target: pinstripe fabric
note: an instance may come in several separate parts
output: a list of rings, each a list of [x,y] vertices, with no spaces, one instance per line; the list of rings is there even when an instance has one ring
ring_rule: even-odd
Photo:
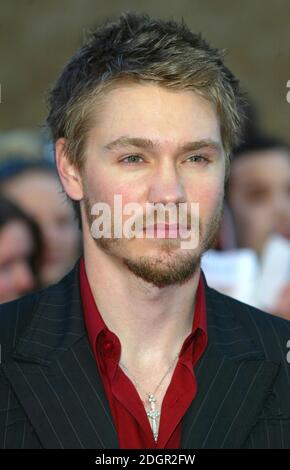
[[[58,284],[0,307],[0,340],[2,348],[2,361],[0,369],[0,448],[118,448],[118,439],[108,404],[84,327],[78,279],[80,266],[78,262],[74,269]],[[274,317],[220,294],[206,285],[206,303],[208,319],[209,346],[196,367],[198,389],[197,394],[183,419],[182,428],[182,447],[191,449],[210,448],[290,448],[290,366],[286,360],[287,350],[286,345],[290,335],[290,322]]]

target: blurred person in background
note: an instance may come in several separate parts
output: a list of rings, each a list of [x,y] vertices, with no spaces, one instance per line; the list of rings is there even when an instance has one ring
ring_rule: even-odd
[[[290,241],[290,149],[287,144],[277,139],[260,134],[245,140],[235,151],[232,158],[230,175],[226,188],[226,205],[233,222],[236,248],[251,248],[260,258],[268,240],[272,235],[277,234]],[[276,304],[271,313],[290,319],[290,285],[286,284],[282,290]]]
[[[30,219],[24,212],[13,203],[4,197],[0,195],[0,303],[6,302],[17,298],[26,293],[34,290],[39,287],[39,269],[41,250],[41,241],[40,232],[35,222]]]
[[[271,234],[276,233],[290,240],[290,148],[281,141],[263,136],[259,136],[253,140],[244,142],[234,153],[231,163],[231,171],[227,189],[227,202],[232,214],[236,231],[236,238],[238,247],[250,247],[260,256],[265,243]]]
[[[56,282],[70,270],[80,253],[80,233],[75,220],[72,206],[67,200],[62,191],[54,165],[44,161],[26,160],[14,158],[10,161],[4,162],[0,167],[0,181],[2,192],[15,202],[39,224],[41,230],[44,246],[44,253],[41,261],[40,276],[42,287]]]

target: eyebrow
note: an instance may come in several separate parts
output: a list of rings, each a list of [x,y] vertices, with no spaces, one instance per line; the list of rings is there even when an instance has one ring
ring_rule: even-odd
[[[160,147],[160,143],[153,141],[149,139],[138,137],[134,137],[122,136],[104,146],[104,150],[108,151],[112,150],[126,147],[131,146],[135,147],[149,150],[153,150]],[[217,141],[210,139],[203,139],[198,141],[187,142],[179,146],[179,151],[193,151],[198,150],[204,147],[208,147],[215,151],[222,153],[222,145]]]

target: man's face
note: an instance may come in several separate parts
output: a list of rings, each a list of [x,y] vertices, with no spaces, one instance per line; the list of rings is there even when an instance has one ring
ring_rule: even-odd
[[[214,105],[199,95],[191,91],[174,91],[152,84],[127,84],[114,89],[109,92],[99,111],[98,118],[88,137],[86,159],[82,173],[84,193],[82,204],[85,243],[92,245],[92,237],[88,232],[95,217],[91,215],[91,207],[98,202],[105,202],[113,208],[114,195],[121,195],[123,206],[128,203],[138,203],[141,208],[145,208],[146,203],[172,204],[178,207],[178,203],[188,203],[188,210],[182,213],[177,209],[180,219],[187,227],[195,221],[190,221],[190,203],[199,203],[199,243],[196,249],[182,249],[180,237],[174,238],[117,238],[95,239],[96,246],[127,267],[132,272],[148,282],[160,287],[177,283],[181,284],[192,277],[199,265],[201,255],[213,242],[219,225],[224,193],[225,157],[221,139],[219,121]],[[124,222],[129,216],[124,216]]]
[[[232,211],[237,233],[238,242],[239,246],[253,248],[259,255],[262,251],[265,243],[270,235],[275,233],[284,236],[290,240],[290,156],[286,151],[277,149],[264,151],[252,152],[239,158],[232,164],[228,198],[229,205]]]

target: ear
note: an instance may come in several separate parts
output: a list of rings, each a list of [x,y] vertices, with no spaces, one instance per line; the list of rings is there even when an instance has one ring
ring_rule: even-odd
[[[56,141],[55,147],[56,163],[60,179],[67,195],[73,200],[80,201],[83,197],[83,189],[81,177],[80,173],[76,167],[71,163],[65,151],[66,138],[61,138]]]

